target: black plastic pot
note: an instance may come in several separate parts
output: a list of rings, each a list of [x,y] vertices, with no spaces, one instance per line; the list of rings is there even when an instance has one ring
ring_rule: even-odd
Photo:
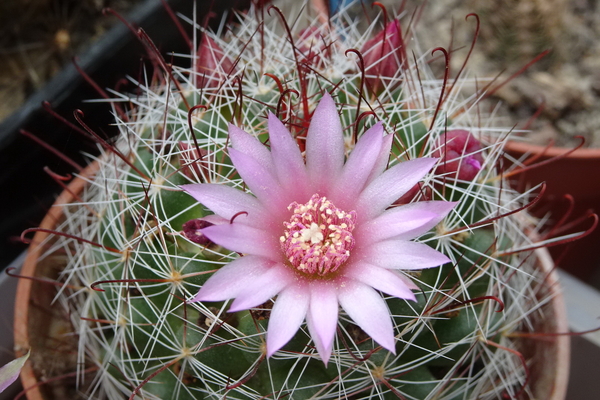
[[[50,115],[42,106],[42,102],[48,101],[56,112],[74,123],[73,111],[80,108],[85,114],[84,121],[98,132],[109,136],[115,133],[110,125],[112,118],[108,104],[82,102],[88,99],[96,99],[100,96],[71,64],[62,71],[40,91],[31,96],[21,108],[0,125],[0,186],[2,193],[0,212],[0,271],[26,247],[18,239],[23,230],[37,225],[61,189],[43,170],[46,165],[54,172],[65,175],[72,172],[73,168],[53,154],[18,132],[22,129],[30,132],[82,165],[87,162],[81,152],[96,153],[96,146],[93,142]],[[112,88],[127,75],[137,78],[147,59],[143,44],[125,25],[119,24],[110,30],[78,59],[77,64],[102,88]],[[160,0],[146,0],[127,16],[127,20],[143,29],[170,62],[171,58],[168,54],[189,51],[188,45],[169,16]],[[251,0],[196,0],[197,21],[203,21],[206,13],[210,10],[217,15],[230,8],[242,8],[248,6]],[[187,16],[192,15],[194,4],[193,0],[168,0],[173,10]],[[182,20],[182,25],[191,33],[191,27]],[[219,23],[220,17],[211,19],[212,24]]]

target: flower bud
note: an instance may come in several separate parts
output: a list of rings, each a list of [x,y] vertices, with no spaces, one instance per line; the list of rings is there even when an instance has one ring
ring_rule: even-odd
[[[198,58],[196,66],[196,71],[199,75],[197,78],[197,86],[207,88],[216,88],[228,76],[236,72],[234,64],[229,57],[225,56],[224,52],[218,44],[209,36],[205,34],[202,38],[200,44],[198,51]]]
[[[382,85],[384,79],[397,77],[397,72],[405,62],[405,48],[400,24],[399,20],[395,20],[386,25],[386,28],[364,44],[361,50],[363,57],[367,84],[373,92],[378,92]]]
[[[472,181],[478,173],[484,161],[481,152],[481,143],[466,130],[456,129],[447,132],[441,136],[437,145],[438,148],[434,151],[433,156],[442,158],[441,159],[435,173],[444,175],[449,178],[467,181]]]
[[[189,240],[199,245],[206,246],[212,243],[201,231],[203,229],[214,224],[210,222],[206,221],[202,219],[194,219],[184,223],[182,227],[182,232],[185,237]]]

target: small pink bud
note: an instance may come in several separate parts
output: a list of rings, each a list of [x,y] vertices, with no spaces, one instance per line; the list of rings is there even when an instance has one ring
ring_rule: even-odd
[[[381,86],[382,78],[392,78],[397,76],[397,72],[403,65],[406,59],[405,52],[405,48],[400,23],[397,19],[386,25],[386,28],[364,44],[361,50],[363,57],[367,83],[375,93]]]
[[[228,75],[236,73],[234,65],[230,58],[225,56],[224,52],[218,44],[209,36],[205,34],[202,38],[200,44],[198,51],[198,61],[196,67],[196,71],[199,75],[197,79],[197,86],[207,88],[216,88]]]
[[[434,157],[441,157],[441,160],[435,172],[444,175],[449,178],[468,181],[472,181],[476,176],[481,168],[484,160],[481,154],[481,143],[466,130],[457,129],[449,131],[439,137],[438,147],[434,152]]]
[[[202,219],[194,219],[184,223],[182,228],[184,236],[189,240],[197,244],[205,246],[213,243],[200,231],[203,229],[214,224],[210,222],[206,221]]]

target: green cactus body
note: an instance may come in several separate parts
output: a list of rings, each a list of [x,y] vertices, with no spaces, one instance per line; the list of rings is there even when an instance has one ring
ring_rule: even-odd
[[[120,254],[60,236],[52,249],[62,248],[70,258],[62,276],[64,281],[86,287],[94,283],[104,292],[63,290],[60,295],[74,303],[73,323],[80,338],[81,358],[100,367],[95,381],[87,389],[91,398],[120,398],[134,394],[143,399],[251,399],[274,398],[304,399],[349,398],[461,399],[466,398],[493,399],[517,393],[525,381],[524,368],[514,354],[486,345],[486,339],[511,349],[516,346],[506,333],[525,328],[539,304],[532,287],[543,280],[528,253],[501,254],[511,248],[527,247],[530,242],[524,231],[530,220],[517,214],[495,219],[528,201],[528,196],[515,193],[498,176],[497,163],[507,131],[489,128],[476,106],[475,85],[466,73],[432,122],[440,96],[442,81],[430,75],[427,56],[419,56],[376,94],[360,90],[361,74],[357,59],[345,50],[359,49],[379,26],[378,19],[367,33],[359,33],[343,11],[331,19],[331,31],[315,18],[307,19],[320,33],[327,48],[318,50],[319,61],[299,69],[288,37],[281,34],[281,21],[273,16],[261,23],[261,13],[253,8],[221,38],[208,32],[231,59],[239,58],[238,75],[225,78],[219,88],[194,88],[190,68],[174,68],[173,75],[182,82],[188,104],[206,106],[192,112],[193,132],[202,154],[186,154],[197,149],[188,126],[188,109],[172,85],[140,86],[144,94],[124,98],[133,106],[128,122],[117,121],[122,133],[116,145],[144,176],[110,153],[98,157],[99,170],[82,196],[87,206],[69,205],[61,229],[119,251]],[[394,138],[389,164],[432,154],[437,138],[450,127],[469,129],[482,144],[485,162],[473,182],[455,182],[431,172],[411,200],[458,200],[457,208],[433,231],[417,239],[452,258],[444,267],[409,273],[420,288],[416,302],[387,297],[397,338],[396,355],[384,350],[341,314],[332,357],[327,367],[317,356],[305,325],[281,351],[266,359],[264,339],[271,306],[228,314],[228,303],[186,303],[216,270],[239,255],[215,245],[199,245],[182,235],[183,223],[209,215],[209,211],[178,188],[184,183],[207,182],[244,188],[227,154],[228,124],[233,122],[266,143],[266,112],[277,112],[302,146],[307,120],[325,90],[336,97],[350,152],[358,135],[379,119]],[[282,94],[267,73],[277,77],[287,92]],[[505,307],[501,313],[490,295],[502,300]],[[370,111],[355,130],[358,115]],[[292,34],[297,36],[301,27],[292,26]]]

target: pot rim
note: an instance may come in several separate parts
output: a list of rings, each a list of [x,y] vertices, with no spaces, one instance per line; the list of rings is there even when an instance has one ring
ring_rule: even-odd
[[[580,148],[573,151],[569,147],[547,146],[536,145],[529,143],[520,141],[510,140],[506,142],[505,149],[507,151],[512,151],[524,154],[526,153],[537,154],[542,154],[549,158],[563,155],[568,152],[571,151],[565,158],[578,159],[600,159],[600,148]]]
[[[35,276],[35,271],[46,241],[51,234],[47,232],[37,231],[33,237],[21,270],[20,275],[26,277],[18,282],[15,300],[14,325],[14,349],[17,357],[24,355],[31,348],[29,332],[29,313],[30,305],[29,299],[31,294],[33,281],[26,278]],[[64,205],[71,203],[84,188],[99,169],[99,163],[95,160],[74,177],[73,181],[59,195],[38,227],[44,229],[53,229],[62,215]],[[38,380],[35,375],[32,363],[31,357],[22,368],[20,378],[23,387],[29,400],[43,400],[44,398],[41,393]]]

